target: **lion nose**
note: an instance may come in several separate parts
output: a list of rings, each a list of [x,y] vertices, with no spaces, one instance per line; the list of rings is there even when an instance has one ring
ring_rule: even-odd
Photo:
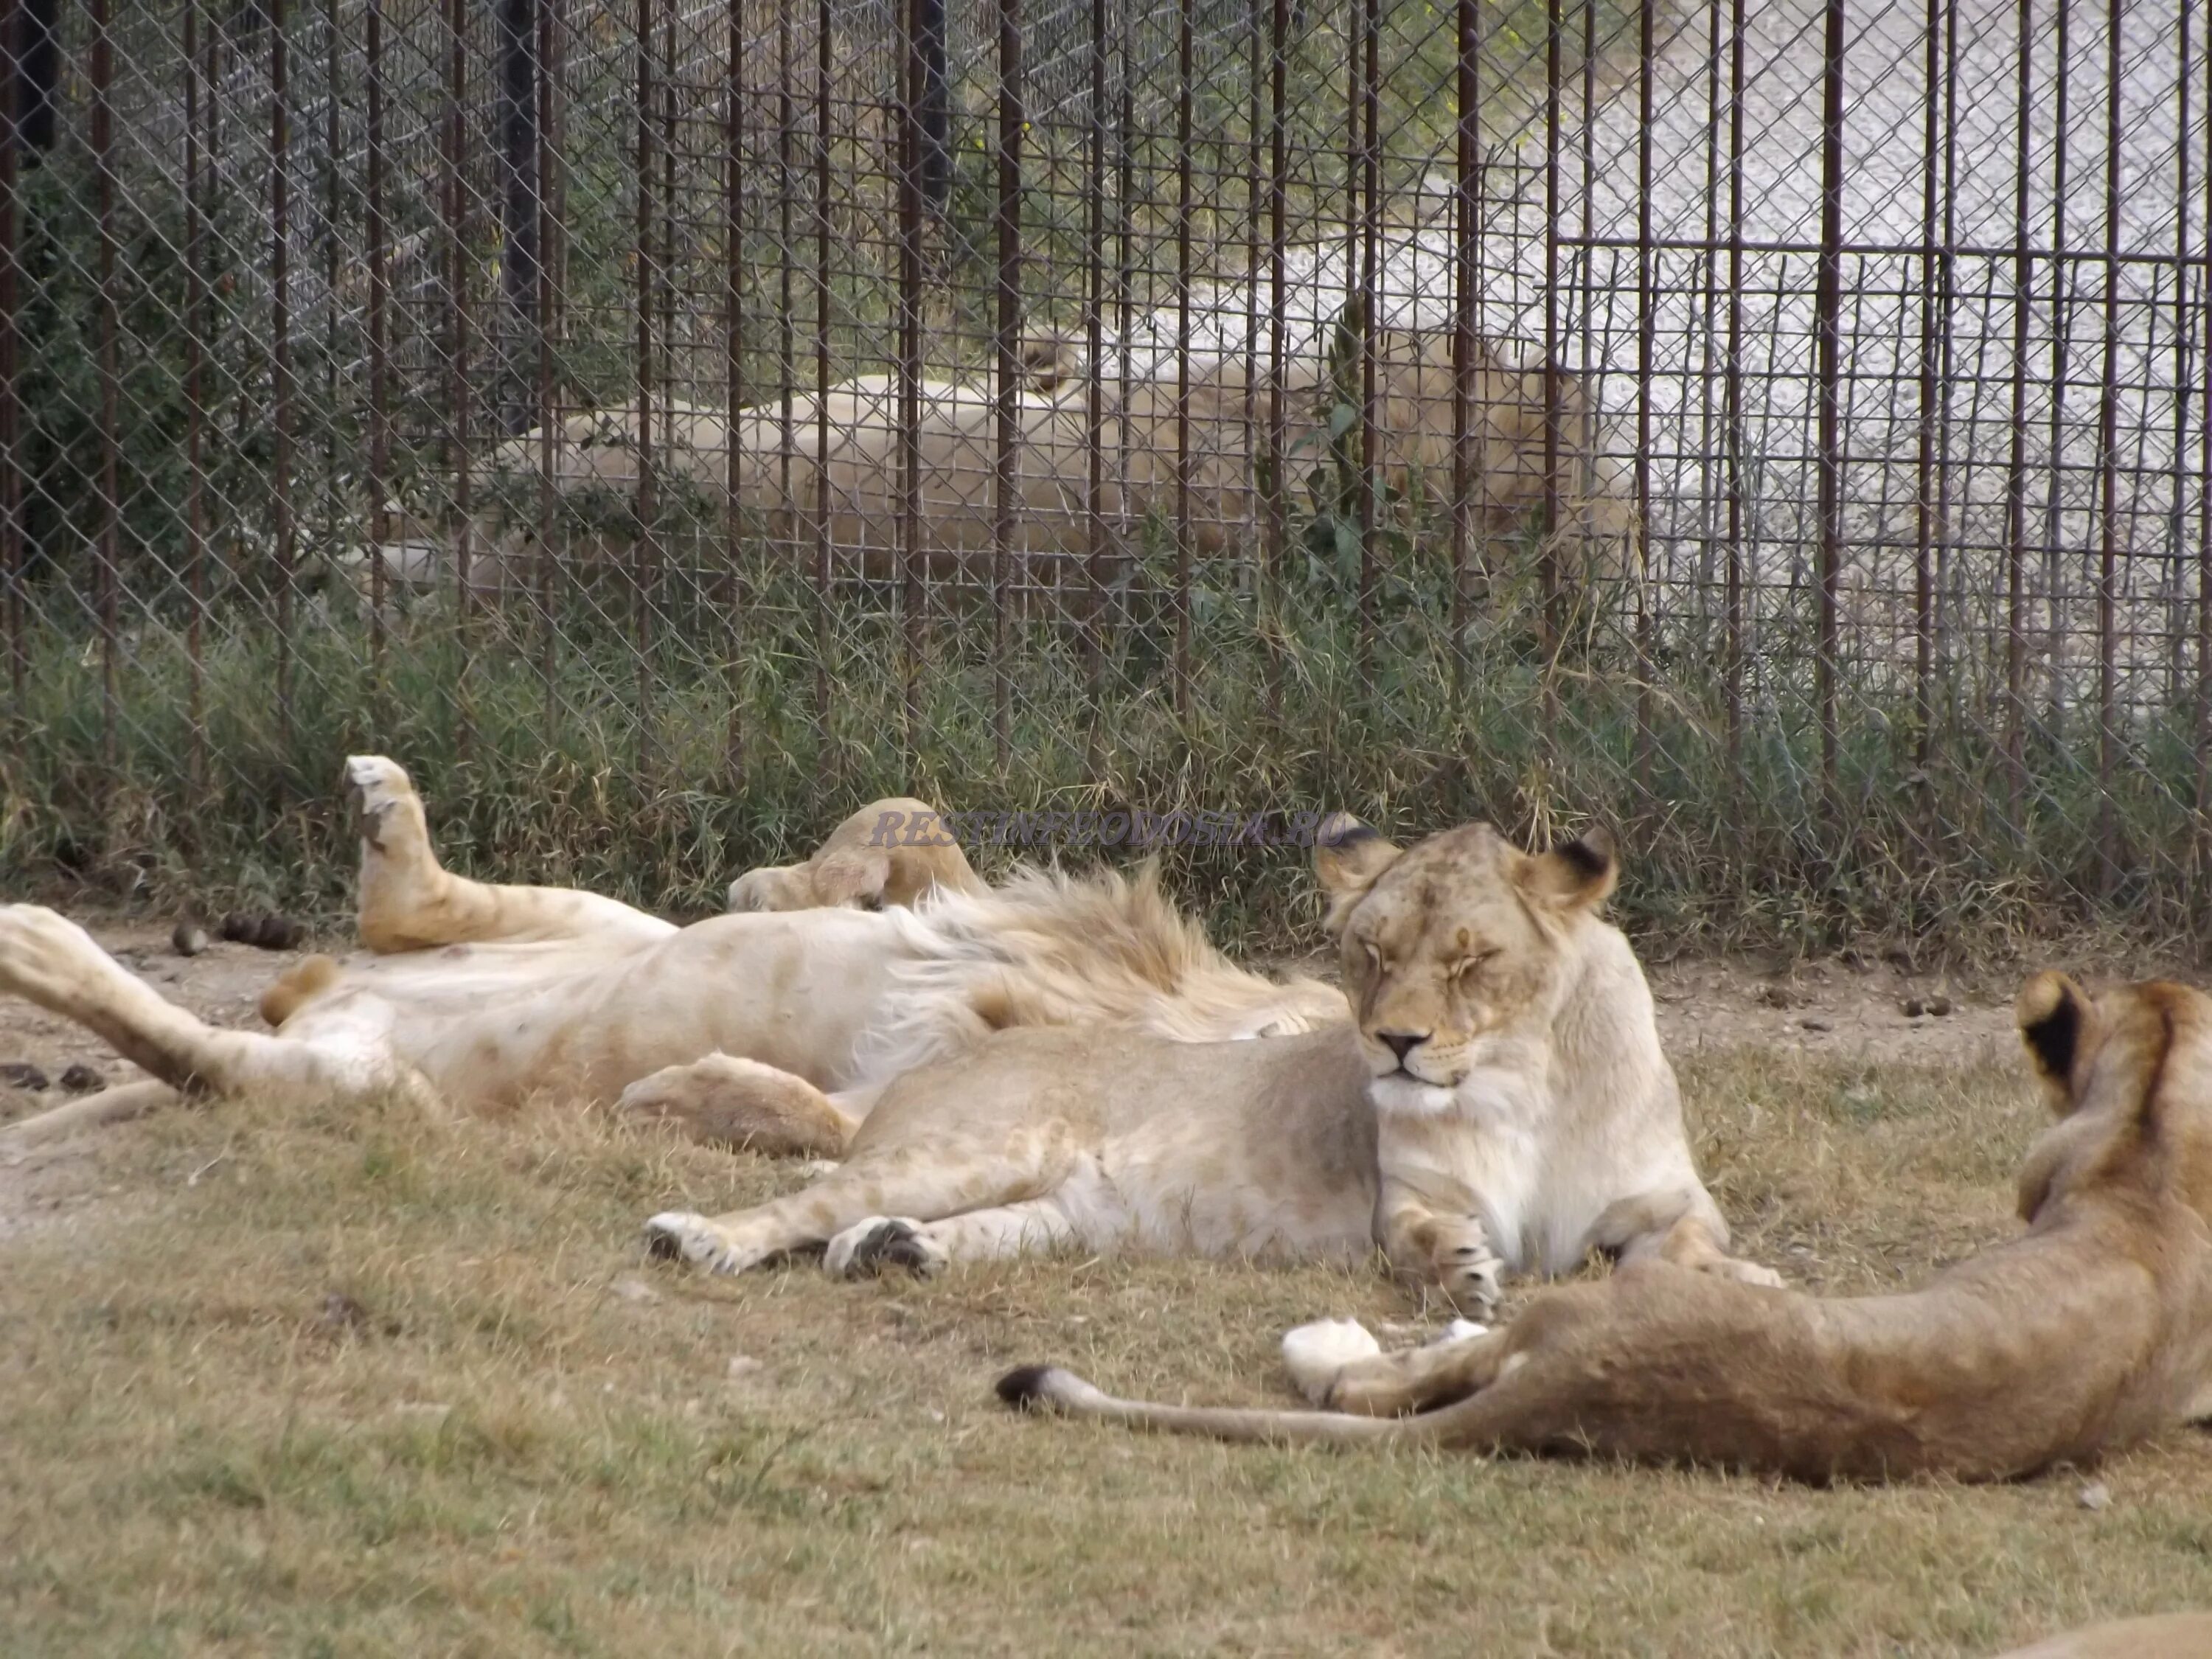
[[[1379,1038],[1391,1049],[1401,1067],[1412,1050],[1427,1040],[1428,1033],[1408,1033],[1386,1030],[1377,1033]]]

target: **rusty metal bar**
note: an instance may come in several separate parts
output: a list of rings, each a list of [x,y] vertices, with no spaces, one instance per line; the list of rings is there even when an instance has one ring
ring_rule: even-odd
[[[323,254],[321,276],[322,346],[321,464],[315,492],[325,564],[334,556],[339,538],[354,517],[336,498],[331,486],[340,475],[340,422],[334,416],[341,405],[340,306],[335,302],[341,288],[341,223],[348,210],[342,203],[340,179],[340,56],[339,0],[323,0],[323,121],[321,166],[321,201],[315,213]]]
[[[1746,0],[1730,0],[1728,221],[1728,304],[1723,413],[1727,517],[1724,689],[1727,750],[1732,775],[1741,769],[1746,653],[1744,532],[1745,529],[1745,437],[1742,390],[1744,121],[1746,52]]]
[[[1012,691],[1006,629],[1016,515],[1020,502],[1017,474],[1019,418],[1020,335],[1023,325],[1022,140],[1026,123],[1023,94],[1022,19],[1018,0],[999,0],[998,198],[997,212],[997,440],[992,586],[992,654],[994,732],[999,775],[1007,775],[1010,754]]]
[[[2026,603],[2027,532],[2027,366],[2034,266],[2027,247],[2031,195],[2031,143],[2033,99],[2033,0],[2018,0],[2015,108],[2014,255],[2010,429],[2006,497],[2006,571],[2005,716],[2002,743],[2011,795],[2009,817],[2017,825],[2027,785],[2025,755]]]
[[[1265,455],[1268,483],[1267,559],[1273,576],[1268,595],[1279,606],[1282,599],[1287,520],[1287,415],[1284,396],[1289,161],[1287,128],[1290,0],[1273,0],[1270,14],[1270,66],[1268,95],[1268,277],[1269,291]],[[1267,629],[1268,685],[1266,691],[1271,712],[1279,714],[1281,691],[1280,618]]]
[[[1091,0],[1089,125],[1086,148],[1084,326],[1085,385],[1086,593],[1081,639],[1088,695],[1095,711],[1103,697],[1103,659],[1102,629],[1106,603],[1106,564],[1109,544],[1104,509],[1103,443],[1104,420],[1103,314],[1106,298],[1103,270],[1106,194],[1108,15],[1107,0]]]
[[[656,266],[654,201],[658,179],[654,112],[657,77],[654,49],[654,0],[637,0],[634,228],[635,283],[634,299],[635,359],[632,365],[637,410],[636,431],[637,481],[635,504],[638,532],[634,560],[633,607],[640,731],[649,747],[653,695],[652,605],[658,574],[657,458],[654,448]]]
[[[744,458],[739,448],[738,411],[745,407],[746,392],[743,358],[745,319],[744,299],[744,245],[745,28],[742,0],[729,0],[724,157],[725,318],[726,440],[725,530],[729,636],[726,651],[729,706],[725,747],[725,770],[733,787],[744,776],[744,736],[743,669],[745,599],[741,558],[744,529],[742,504]],[[782,265],[788,270],[790,249],[787,243],[780,250]]]
[[[120,497],[120,388],[116,270],[115,186],[112,92],[114,53],[110,31],[109,0],[91,0],[90,130],[97,185],[100,507],[96,546],[98,623],[100,643],[102,694],[102,760],[112,768],[116,761],[118,703]]]
[[[541,0],[538,9],[538,39],[537,195],[538,258],[535,301],[537,346],[533,392],[538,444],[538,535],[541,672],[549,727],[557,714],[558,612],[560,562],[555,542],[557,411],[554,343],[558,327],[558,274],[563,268],[558,170],[561,165],[556,90],[560,74],[562,33],[556,22],[556,0]]]
[[[2197,368],[2203,378],[2197,400],[2197,908],[2201,915],[2212,908],[2212,17],[2205,21],[2205,152],[2203,155],[2203,255],[2197,292],[2197,313],[2203,325],[2203,340],[2197,355]]]
[[[5,52],[4,130],[0,135],[0,573],[4,573],[10,681],[15,711],[20,718],[27,714],[28,643],[19,432],[21,408],[17,383],[19,349],[18,281],[20,264],[19,167],[23,142],[21,58],[24,12],[21,0],[0,0],[0,43]]]
[[[2043,536],[2046,652],[2049,678],[2048,722],[2055,737],[2061,727],[2065,699],[2063,675],[2063,590],[2062,574],[2061,499],[2063,470],[2059,459],[2065,453],[2069,351],[2071,343],[2073,262],[2079,257],[2067,246],[2066,205],[2068,198],[2071,28],[2070,0],[2056,0],[2051,123],[2053,160],[2050,259],[2052,284],[2052,323],[2049,380],[2050,392],[2049,441]]]
[[[187,720],[191,733],[187,781],[189,798],[196,805],[204,800],[207,786],[204,652],[207,611],[205,497],[206,475],[203,441],[208,288],[206,280],[204,210],[208,185],[203,175],[202,117],[210,112],[216,32],[204,33],[200,0],[186,0],[184,21],[184,51],[186,70],[185,203],[185,511],[187,584],[191,602],[186,633]],[[0,40],[13,43],[13,0],[0,10]],[[204,65],[200,52],[205,38],[209,61]],[[7,244],[0,241],[0,259],[5,258]],[[12,133],[5,146],[12,153]]]
[[[921,659],[926,601],[920,516],[920,365],[921,326],[923,116],[920,102],[928,94],[923,9],[933,0],[906,0],[902,9],[904,52],[897,139],[898,277],[896,361],[899,499],[898,543],[901,580],[902,742],[910,758],[919,735]]]
[[[447,44],[444,131],[443,208],[447,270],[447,467],[453,480],[457,609],[465,620],[470,614],[473,591],[472,457],[469,360],[471,349],[465,183],[466,10],[464,0],[446,0]],[[457,680],[454,699],[465,735],[467,725],[464,686]],[[465,676],[467,659],[464,653],[459,672]]]
[[[2121,235],[2123,130],[2122,71],[2124,0],[2108,0],[2106,16],[2106,109],[2104,249],[2106,256],[2102,308],[2103,348],[2099,416],[2100,557],[2097,597],[2099,658],[2098,770],[2103,832],[2096,837],[2100,896],[2110,897],[2119,876],[2118,827],[2112,793],[2122,744],[2118,695],[2118,641],[2116,603],[2119,556],[2118,433],[2119,266],[2117,258]]]
[[[1248,0],[1241,19],[1245,35],[1245,134],[1242,148],[1245,164],[1244,313],[1242,321],[1242,452],[1253,466],[1253,488],[1246,492],[1240,521],[1242,556],[1249,559],[1256,617],[1265,610],[1267,585],[1272,580],[1266,501],[1272,487],[1265,476],[1260,423],[1260,301],[1258,275],[1261,269],[1266,185],[1264,164],[1266,55],[1265,0]],[[1261,634],[1263,653],[1267,648],[1264,623]]]
[[[366,485],[368,496],[371,680],[380,700],[384,681],[387,574],[384,551],[391,541],[388,508],[392,440],[388,347],[390,274],[385,201],[386,178],[383,0],[366,0],[365,19],[367,149],[364,212],[369,284],[367,321],[369,377],[369,441]]]
[[[776,8],[777,64],[777,143],[778,305],[778,388],[780,411],[778,499],[788,514],[794,505],[792,485],[797,368],[793,280],[798,263],[793,224],[796,190],[795,147],[799,131],[793,90],[799,78],[792,52],[794,5]],[[822,143],[827,146],[827,121],[822,127]]]
[[[295,549],[292,496],[294,378],[290,353],[289,185],[290,146],[285,0],[268,0],[271,82],[270,112],[271,199],[271,362],[273,445],[272,473],[272,514],[276,547],[276,712],[284,749],[289,754],[292,731],[291,605]]]
[[[830,588],[832,578],[832,531],[828,408],[830,382],[831,271],[832,58],[831,0],[817,0],[816,16],[816,137],[813,174],[813,213],[815,234],[815,418],[813,610],[814,678],[818,750],[823,758],[816,769],[830,787],[842,770],[830,726]]]
[[[1638,350],[1637,375],[1638,437],[1632,484],[1637,574],[1635,647],[1638,672],[1636,747],[1640,773],[1648,778],[1653,757],[1652,666],[1654,658],[1650,553],[1652,418],[1651,366],[1656,342],[1656,282],[1652,201],[1656,0],[1642,0],[1638,9]],[[1578,550],[1587,520],[1579,498],[1575,507]],[[1575,574],[1578,589],[1587,581],[1587,562],[1578,558]]]
[[[523,430],[529,416],[523,399],[520,362],[541,319],[537,311],[541,219],[538,201],[541,190],[538,80],[543,76],[538,15],[550,0],[497,0],[495,20],[499,66],[498,99],[502,252],[501,275],[505,312],[498,401],[501,430],[509,434]]]
[[[1194,35],[1194,0],[1177,0],[1177,211],[1176,223],[1176,386],[1174,613],[1175,629],[1173,683],[1175,705],[1179,714],[1188,712],[1191,674],[1190,333],[1193,271],[1191,242],[1194,193],[1192,163]]]
[[[2196,858],[2200,915],[2212,898],[2212,18],[2208,18],[2204,54],[2204,151],[2201,170],[2203,192],[2201,234],[2203,238],[2199,280],[2199,316],[2201,325],[2198,436],[2197,612],[2195,627],[2197,679],[2194,726]]]
[[[1379,575],[1376,474],[1381,458],[1377,434],[1377,343],[1381,319],[1378,290],[1380,202],[1380,0],[1360,0],[1359,203],[1358,276],[1361,302],[1358,334],[1360,397],[1358,501],[1360,551],[1358,613],[1363,684],[1370,684]]]
[[[1480,63],[1480,15],[1477,0],[1458,0],[1455,10],[1457,40],[1455,105],[1454,372],[1451,553],[1454,577],[1451,599],[1452,662],[1456,691],[1464,690],[1476,530],[1474,521],[1474,404],[1478,364],[1477,333],[1482,203]]]
[[[1919,764],[1926,766],[1933,716],[1933,577],[1931,561],[1936,529],[1935,468],[1939,395],[1936,307],[1938,250],[1941,41],[1940,21],[1946,0],[1927,0],[1924,18],[1922,234],[1915,530],[1914,629],[1915,645],[1914,747]]]
[[[1553,712],[1553,681],[1551,673],[1564,635],[1558,613],[1561,599],[1555,544],[1563,503],[1559,477],[1564,390],[1560,375],[1559,262],[1561,249],[1559,173],[1563,29],[1561,0],[1547,0],[1544,176],[1544,351],[1542,368],[1544,409],[1543,470],[1543,516],[1538,554],[1539,638],[1547,712]]]
[[[1816,374],[1819,386],[1818,431],[1819,592],[1814,696],[1820,732],[1822,785],[1832,805],[1838,782],[1839,737],[1837,721],[1837,594],[1842,550],[1842,455],[1838,394],[1840,348],[1841,228],[1844,110],[1845,0],[1826,0],[1824,43],[1821,241],[1816,292]]]
[[[662,175],[659,202],[660,222],[653,278],[661,314],[654,343],[660,356],[654,379],[661,401],[660,426],[664,466],[671,469],[680,482],[684,475],[674,464],[675,343],[677,337],[676,295],[679,279],[676,205],[678,199],[678,103],[682,70],[676,47],[679,0],[664,0],[660,15],[662,52],[659,81],[661,107],[661,127],[659,151]],[[656,633],[672,571],[667,556],[656,557],[653,610],[656,616]],[[665,511],[671,505],[665,491],[656,490],[656,505]],[[657,553],[665,554],[657,523],[654,528]]]
[[[1958,135],[1958,0],[1945,0],[1944,107],[1941,235],[1936,276],[1936,308],[1938,340],[1933,617],[1935,666],[1940,678],[1945,674],[1948,658],[1947,608],[1954,532],[1950,495],[1952,475],[1952,392],[1955,381],[1953,327],[1955,289],[1958,190],[1957,149]],[[1922,760],[1924,768],[1934,765],[1936,757],[1936,738],[1931,727]],[[1956,683],[1949,680],[1953,713],[1956,714]]]

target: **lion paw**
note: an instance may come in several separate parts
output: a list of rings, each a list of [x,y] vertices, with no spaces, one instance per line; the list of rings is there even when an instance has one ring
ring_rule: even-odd
[[[1487,1334],[1490,1328],[1487,1325],[1467,1319],[1455,1317],[1450,1321],[1441,1333],[1429,1339],[1424,1346],[1435,1346],[1448,1343],[1460,1341]]]
[[[1502,1278],[1505,1263],[1488,1249],[1486,1243],[1476,1243],[1460,1246],[1448,1252],[1442,1264],[1441,1279],[1445,1295],[1460,1310],[1477,1322],[1486,1322],[1495,1317],[1502,1300]]]
[[[927,1278],[945,1267],[950,1259],[945,1249],[921,1231],[922,1224],[908,1218],[872,1217],[841,1231],[829,1242],[824,1255],[824,1269],[836,1278],[852,1279],[873,1276],[890,1267],[903,1268]]]
[[[377,846],[386,818],[395,808],[418,798],[407,772],[395,762],[380,755],[349,757],[343,769],[349,801],[358,817],[363,838]]]
[[[649,1254],[662,1259],[681,1259],[713,1273],[736,1273],[757,1265],[765,1258],[765,1253],[737,1245],[712,1219],[692,1212],[670,1212],[655,1215],[646,1223],[645,1239]]]
[[[28,904],[0,905],[0,990],[9,991],[48,1008],[56,1008],[85,994],[107,962],[104,952],[81,927],[46,907]]]
[[[1281,1341],[1284,1363],[1300,1394],[1316,1407],[1324,1404],[1345,1366],[1382,1352],[1376,1339],[1358,1321],[1347,1319],[1316,1321],[1287,1332]]]
[[[1785,1288],[1785,1281],[1776,1270],[1760,1264],[1735,1257],[1724,1257],[1711,1265],[1708,1271],[1739,1282],[1759,1287],[1778,1289]]]

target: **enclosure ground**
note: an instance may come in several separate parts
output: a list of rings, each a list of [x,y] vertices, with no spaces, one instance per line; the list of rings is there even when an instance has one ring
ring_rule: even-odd
[[[2105,1466],[2002,1487],[1815,1491],[1739,1478],[1447,1456],[1231,1449],[1010,1417],[988,1390],[1006,1364],[1055,1358],[1122,1390],[1255,1403],[1286,1397],[1274,1345],[1287,1324],[1347,1312],[1412,1336],[1443,1318],[1369,1272],[1068,1259],[843,1286],[806,1267],[714,1282],[643,1260],[637,1224],[656,1208],[747,1202],[799,1178],[773,1162],[673,1146],[556,1106],[440,1127],[386,1113],[256,1101],[168,1114],[0,1170],[0,1648],[10,1653],[1036,1653],[1976,1655],[2096,1616],[2212,1604],[2212,1436],[2182,1433]],[[1825,1291],[1893,1288],[2010,1231],[2012,1172],[2039,1119],[2007,1034],[2007,985],[1816,963],[1783,976],[1733,963],[1655,969],[1667,1040],[1682,1075],[1704,1164],[1748,1253]],[[164,927],[96,928],[196,1009],[239,1021],[281,960],[228,945],[188,963],[167,955]],[[0,1006],[0,1059],[124,1068],[73,1031],[13,1003]],[[1950,997],[1951,1015],[1907,1019],[1903,996]],[[0,1096],[0,1117],[53,1100],[52,1094]]]

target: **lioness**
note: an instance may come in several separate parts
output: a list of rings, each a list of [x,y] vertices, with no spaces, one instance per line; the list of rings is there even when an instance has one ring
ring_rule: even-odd
[[[1298,1030],[1342,1014],[1341,994],[1313,980],[1273,981],[1230,965],[1146,878],[1077,880],[1032,871],[997,890],[944,894],[928,911],[830,908],[726,915],[682,929],[594,894],[471,883],[442,870],[430,848],[422,804],[404,769],[382,757],[356,757],[346,766],[362,817],[362,933],[386,953],[344,962],[313,957],[276,981],[261,1002],[275,1035],[218,1029],[179,1009],[107,956],[82,929],[41,906],[0,906],[0,988],[81,1022],[154,1075],[0,1129],[0,1143],[21,1143],[161,1106],[188,1089],[223,1094],[303,1090],[352,1098],[392,1090],[444,1106],[477,1109],[556,1089],[589,1103],[612,1103],[632,1083],[708,1060],[840,1095],[834,1124],[793,1126],[793,1151],[827,1136],[834,1151],[887,1077],[1023,1020],[1107,1021],[1193,1041]],[[715,1125],[648,1094],[638,1109],[677,1116],[712,1139]]]
[[[634,404],[570,416],[550,436],[530,432],[492,451],[486,483],[536,476],[550,448],[552,486],[564,493],[635,490],[648,447],[658,471],[718,494],[728,489],[779,538],[805,544],[818,532],[878,579],[899,569],[910,489],[918,555],[939,576],[986,563],[1001,545],[999,405],[995,366],[979,380],[921,379],[914,388],[911,480],[906,477],[907,415],[897,375],[866,374],[727,414],[689,405],[659,412],[648,430]],[[1310,325],[1271,374],[1267,353],[1199,346],[1177,353],[1170,318],[1141,319],[1127,352],[1108,339],[1097,365],[1069,337],[1043,334],[1026,343],[1009,401],[1014,445],[1010,551],[1053,566],[1088,550],[1097,531],[1126,538],[1153,514],[1184,524],[1200,551],[1225,550],[1259,524],[1270,412],[1279,400],[1284,424],[1278,465],[1309,471],[1328,440],[1334,390],[1323,336],[1333,331]],[[1500,343],[1479,338],[1468,368],[1465,439],[1476,526],[1484,536],[1512,537],[1538,509],[1556,508],[1554,538],[1576,580],[1619,571],[1633,517],[1625,476],[1604,457],[1601,414],[1581,376],[1519,362]],[[1382,327],[1374,331],[1376,466],[1383,483],[1402,490],[1419,472],[1434,491],[1455,475],[1460,380],[1449,329]],[[489,562],[532,568],[532,556],[512,546]],[[486,527],[489,547],[507,544],[497,527]]]
[[[895,1263],[919,1269],[1056,1244],[1224,1255],[1363,1255],[1379,1240],[1394,1265],[1480,1315],[1493,1308],[1503,1268],[1565,1269],[1594,1248],[1633,1258],[1649,1255],[1766,1284],[1770,1272],[1728,1257],[1726,1224],[1697,1176],[1644,976],[1626,938],[1597,915],[1618,874],[1609,841],[1600,833],[1532,857],[1480,824],[1439,834],[1404,852],[1364,825],[1340,818],[1325,826],[1316,859],[1358,1021],[1261,1043],[1176,1046],[1103,1030],[1018,1030],[893,1082],[858,1129],[842,1168],[803,1192],[720,1218],[669,1212],[647,1224],[653,1248],[727,1273],[816,1245],[839,1274]]]
[[[2018,1026],[2058,1121],[2031,1147],[2018,1186],[2026,1235],[1957,1264],[1916,1292],[1837,1300],[1751,1288],[1657,1261],[1630,1265],[1607,1281],[1541,1295],[1506,1328],[1388,1356],[1350,1322],[1307,1328],[1285,1340],[1286,1356],[1303,1392],[1329,1412],[1189,1410],[1112,1399],[1063,1370],[1030,1367],[1000,1381],[1002,1398],[1138,1425],[1249,1441],[1352,1440],[1729,1465],[1817,1481],[1941,1472],[1964,1480],[2002,1480],[2094,1457],[2212,1411],[2212,999],[2176,984],[2147,981],[2092,998],[2063,975],[2044,973],[2018,997]]]
[[[2068,1632],[1999,1656],[1997,1659],[2204,1659],[2212,1654],[2212,1614],[2184,1613],[2129,1619]]]

